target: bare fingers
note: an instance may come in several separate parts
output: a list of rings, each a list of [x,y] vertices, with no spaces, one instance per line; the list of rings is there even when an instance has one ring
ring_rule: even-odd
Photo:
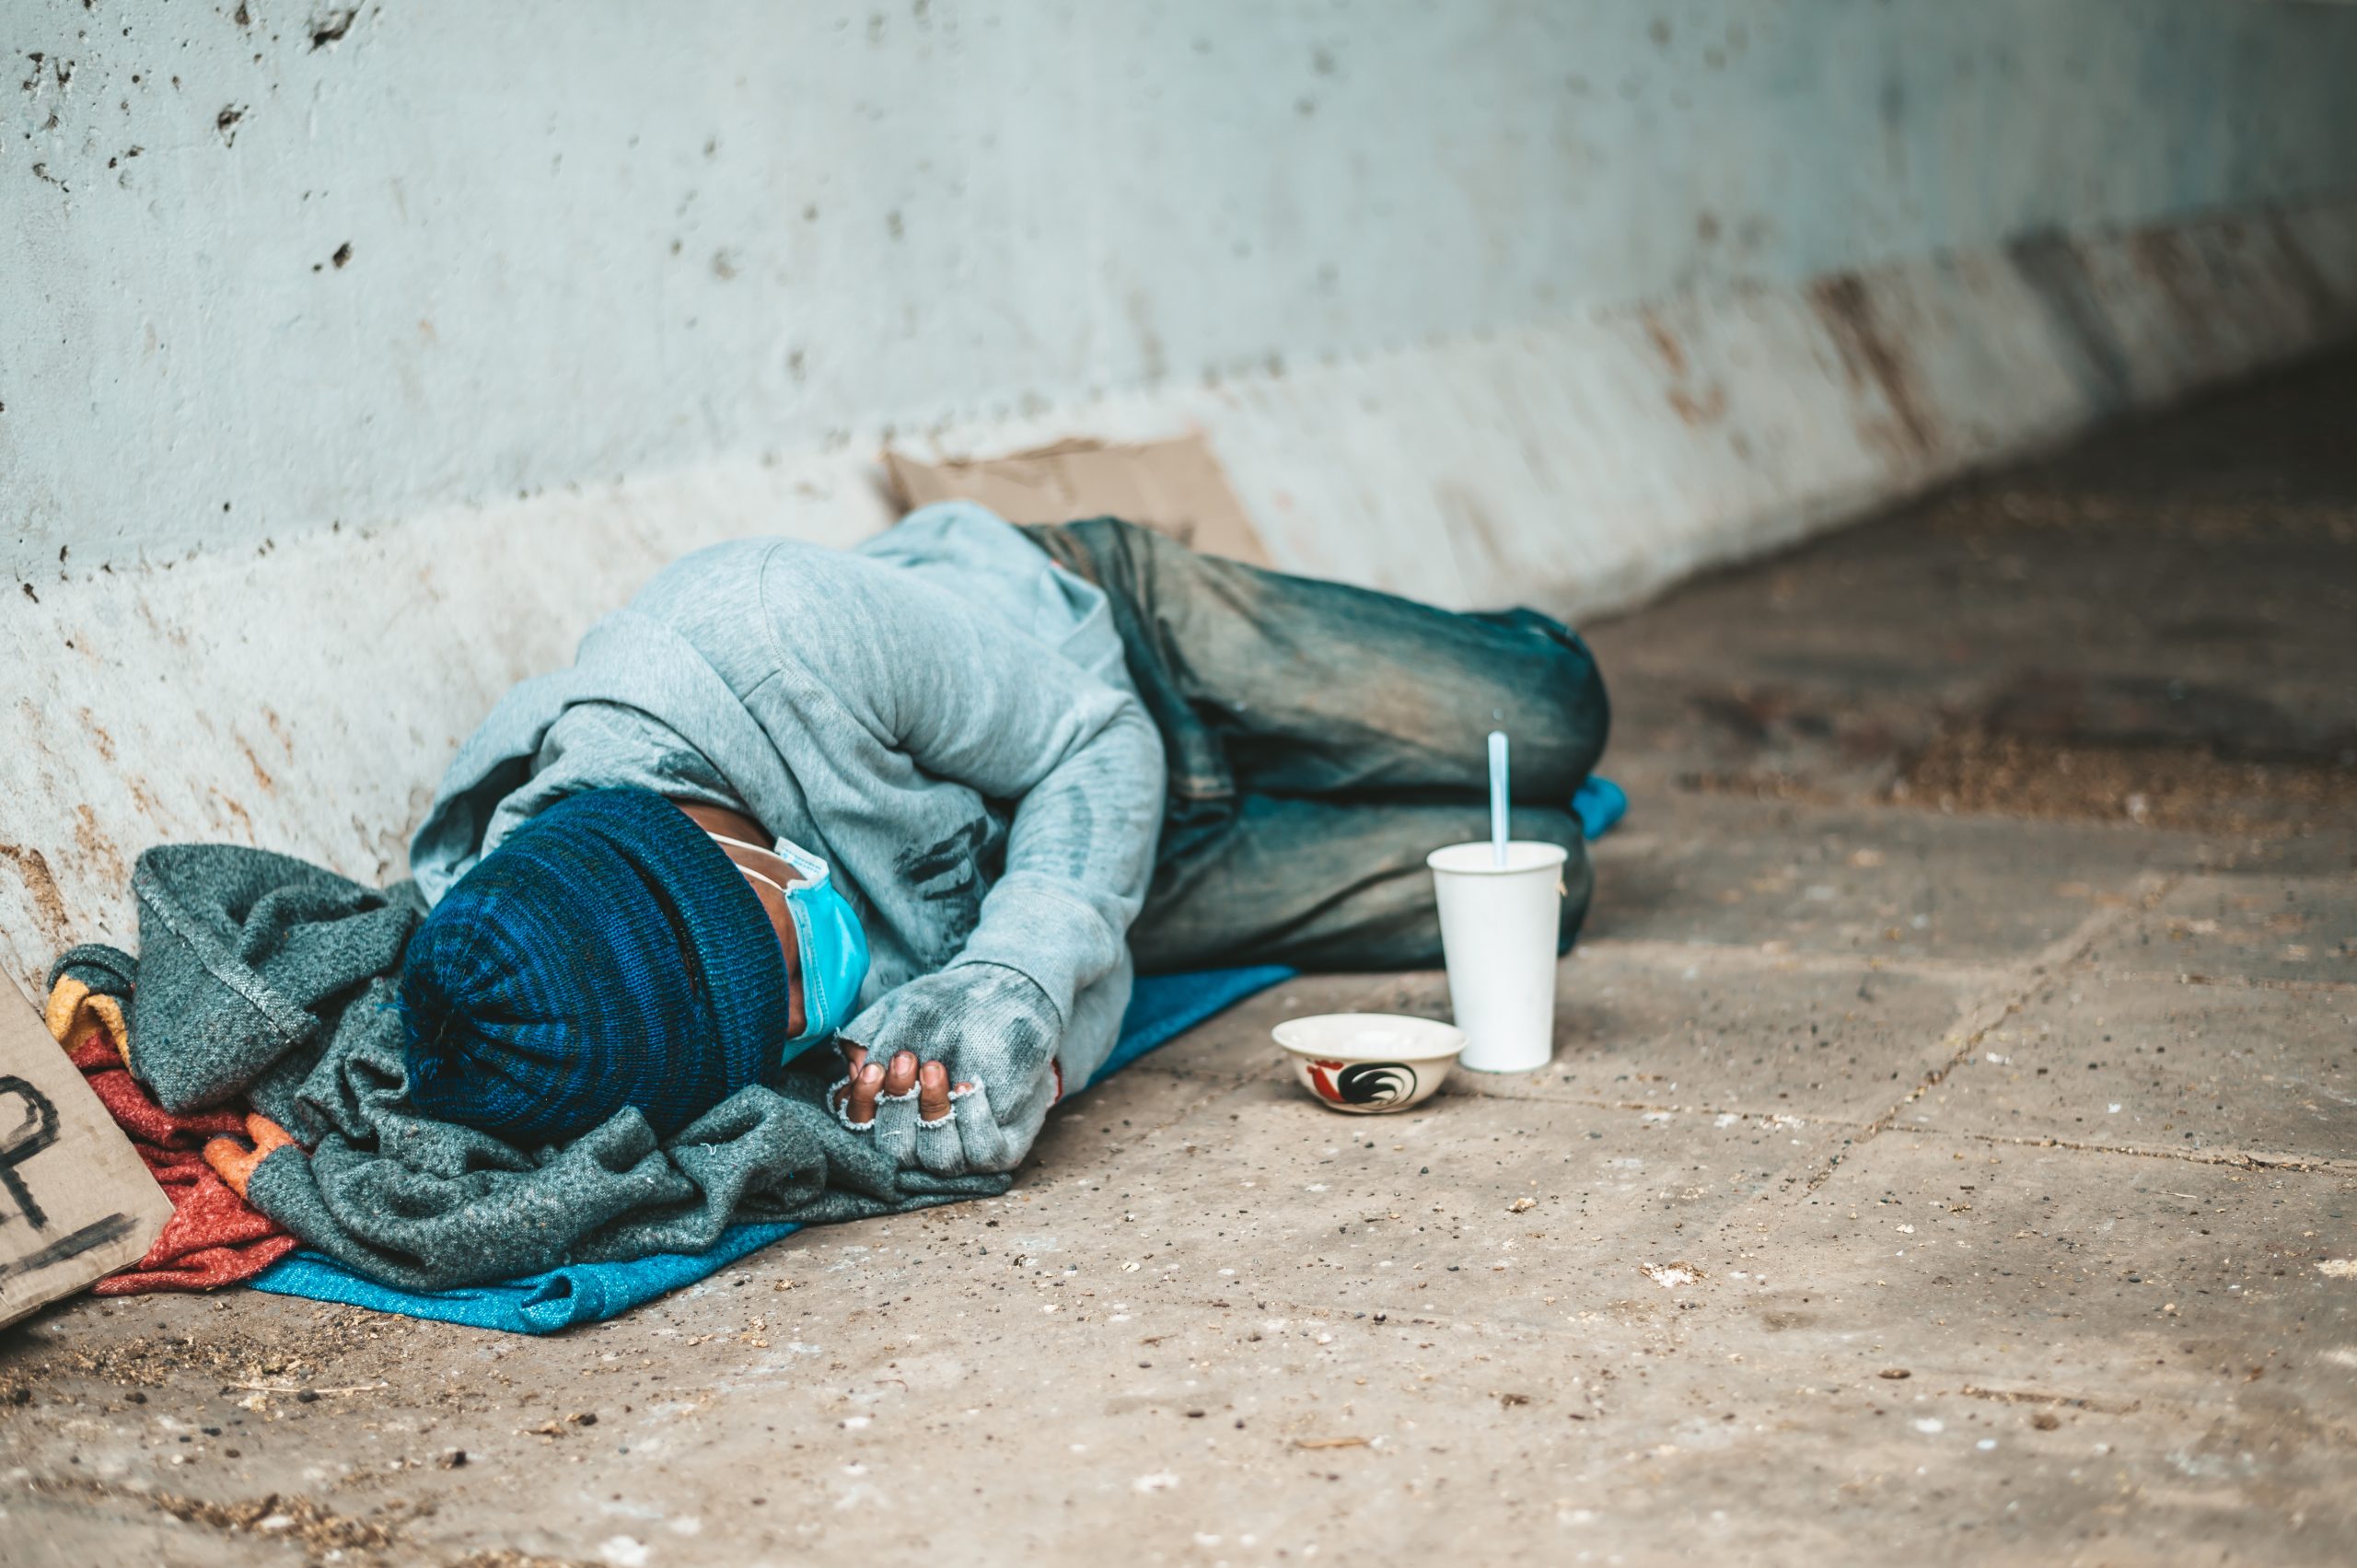
[[[952,1090],[946,1066],[939,1062],[920,1063],[911,1051],[898,1052],[888,1065],[866,1061],[865,1049],[848,1045],[843,1049],[851,1069],[843,1103],[846,1119],[855,1125],[865,1125],[874,1122],[879,1099],[901,1098],[916,1090],[920,1119],[935,1122],[952,1114]],[[972,1086],[962,1083],[956,1086],[957,1092],[969,1091]]]
[[[840,1108],[848,1106],[851,1087],[856,1085],[866,1061],[867,1052],[864,1046],[848,1040],[840,1040],[839,1045],[846,1065],[844,1081],[838,1090],[830,1095],[831,1101]]]
[[[830,1097],[837,1108],[848,1110],[853,1092],[857,1087],[868,1055],[865,1046],[849,1040],[839,1040],[840,1049],[846,1065],[845,1078],[839,1091]]]
[[[846,1102],[846,1117],[854,1125],[873,1122],[878,1097],[884,1086],[885,1072],[881,1065],[871,1063],[860,1067],[853,1074]]]
[[[919,1076],[919,1109],[921,1119],[929,1122],[936,1122],[951,1114],[950,1091],[946,1069],[941,1063],[935,1062],[924,1063]]]

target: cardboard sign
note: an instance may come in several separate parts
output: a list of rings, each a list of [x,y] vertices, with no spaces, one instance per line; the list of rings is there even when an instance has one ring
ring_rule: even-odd
[[[6,1324],[144,1257],[172,1214],[170,1202],[43,1023],[8,987],[0,987],[0,1324]]]
[[[1116,446],[1083,437],[991,459],[959,459],[930,464],[892,450],[884,455],[890,483],[908,509],[947,499],[972,500],[1016,524],[1051,524],[1109,516],[1164,532],[1199,551],[1264,567],[1271,563],[1260,539],[1202,436],[1194,435],[1156,443]]]

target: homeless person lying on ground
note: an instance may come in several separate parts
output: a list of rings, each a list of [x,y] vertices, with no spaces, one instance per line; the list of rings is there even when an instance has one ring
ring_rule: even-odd
[[[1484,733],[1504,727],[1515,746],[1514,834],[1567,849],[1564,948],[1587,908],[1591,874],[1571,799],[1604,747],[1608,711],[1596,668],[1574,633],[1530,610],[1469,615],[1196,554],[1168,538],[1110,519],[1021,529],[970,504],[932,505],[850,552],[782,540],[742,540],[681,559],[586,637],[574,668],[517,687],[464,745],[412,846],[412,872],[432,912],[411,941],[400,985],[411,1097],[419,1110],[529,1148],[579,1137],[629,1105],[666,1136],[817,1046],[834,1119],[903,1169],[948,1178],[1013,1169],[1064,1090],[1086,1083],[1114,1045],[1134,974],[1260,962],[1332,970],[1434,967],[1440,957],[1427,851],[1487,834]]]
[[[1565,846],[1564,944],[1585,911],[1591,876],[1571,800],[1604,745],[1606,700],[1579,639],[1532,611],[1466,616],[1213,559],[1109,519],[1021,531],[971,505],[929,508],[853,552],[750,540],[683,559],[586,637],[573,668],[517,687],[463,746],[412,846],[413,879],[381,889],[245,844],[160,844],[137,859],[138,952],[91,943],[63,954],[48,976],[52,1032],[152,1098],[166,1156],[203,1136],[203,1160],[261,1223],[384,1286],[427,1293],[660,1255],[705,1255],[738,1223],[840,1221],[1004,1192],[1053,1102],[1111,1060],[1134,972],[1266,963],[1331,969],[1428,966],[1439,959],[1427,851],[1484,833],[1484,732],[1503,726],[1515,738],[1516,835]]]

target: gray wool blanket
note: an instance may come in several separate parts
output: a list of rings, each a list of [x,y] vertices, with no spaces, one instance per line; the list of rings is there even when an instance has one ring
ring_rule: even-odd
[[[132,880],[139,915],[140,955],[97,944],[72,948],[52,969],[50,986],[67,974],[125,1003],[131,1071],[173,1112],[248,1101],[299,1141],[265,1157],[250,1179],[249,1201],[310,1247],[390,1285],[443,1290],[541,1272],[570,1262],[622,1261],[657,1252],[701,1252],[737,1221],[833,1222],[1003,1192],[1012,1181],[1004,1172],[948,1177],[901,1167],[897,1152],[844,1128],[823,1101],[831,1072],[781,1069],[770,1083],[744,1088],[669,1140],[660,1142],[636,1109],[626,1109],[571,1144],[525,1152],[481,1132],[424,1117],[408,1103],[396,985],[402,953],[425,908],[411,883],[377,891],[290,857],[230,844],[153,848],[139,857]]]

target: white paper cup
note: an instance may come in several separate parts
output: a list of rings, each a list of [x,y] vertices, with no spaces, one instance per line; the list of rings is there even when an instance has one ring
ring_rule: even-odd
[[[1459,1061],[1466,1069],[1491,1072],[1526,1072],[1547,1065],[1552,1052],[1558,942],[1565,848],[1550,842],[1510,842],[1504,865],[1498,865],[1489,840],[1436,849],[1426,859],[1434,877],[1447,976],[1455,1022],[1469,1039]]]

